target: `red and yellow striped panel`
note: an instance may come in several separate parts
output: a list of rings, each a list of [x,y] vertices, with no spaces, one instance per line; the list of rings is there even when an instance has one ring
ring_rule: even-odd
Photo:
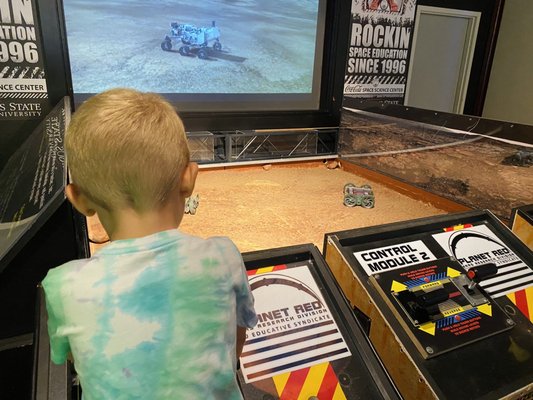
[[[280,270],[287,269],[287,265],[283,264],[282,265],[272,266],[260,268],[255,270],[251,270],[247,271],[247,275],[250,276],[262,274]]]
[[[474,225],[470,224],[461,224],[450,227],[444,228],[444,231],[447,232],[459,230],[472,227]]]
[[[509,294],[507,296],[526,317],[533,323],[533,287],[529,287]]]
[[[273,378],[280,400],[307,400],[311,397],[314,396],[321,400],[347,400],[339,383],[335,372],[329,362],[324,363],[305,368],[299,370],[278,375]]]

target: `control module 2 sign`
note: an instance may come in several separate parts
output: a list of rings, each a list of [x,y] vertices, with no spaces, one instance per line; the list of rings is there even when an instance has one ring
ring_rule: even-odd
[[[403,243],[396,245],[372,249],[353,253],[357,260],[369,276],[384,271],[401,268],[427,261],[435,260],[436,258],[433,254],[421,240],[417,240],[411,242]]]

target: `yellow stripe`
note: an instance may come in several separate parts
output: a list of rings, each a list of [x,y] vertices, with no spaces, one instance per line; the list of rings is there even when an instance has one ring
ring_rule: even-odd
[[[277,392],[280,397],[285,387],[290,375],[290,372],[286,372],[288,373],[283,373],[279,375],[273,376],[273,380],[276,387]]]
[[[298,400],[308,400],[312,396],[316,396],[318,393],[327,369],[329,364],[328,362],[320,364],[311,367],[299,395]]]
[[[514,292],[507,294],[507,296],[510,300],[512,303],[516,305],[516,299],[515,292]]]
[[[332,398],[332,400],[346,400],[346,397],[342,389],[340,384],[337,384],[337,385],[336,389]]]
[[[533,322],[533,287],[529,287],[525,289],[526,293],[526,298],[528,306],[529,316],[529,320]]]
[[[274,266],[269,266],[271,267],[266,267],[260,268],[257,270],[256,275],[265,273],[272,272],[274,268]]]

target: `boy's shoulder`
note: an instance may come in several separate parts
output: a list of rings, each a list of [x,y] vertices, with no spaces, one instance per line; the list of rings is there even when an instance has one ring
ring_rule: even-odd
[[[91,258],[84,259],[78,259],[69,261],[61,265],[49,269],[43,281],[54,281],[59,280],[67,274],[73,271],[79,270],[81,268],[91,260]]]
[[[200,246],[198,247],[204,246],[208,247],[212,246],[217,247],[223,249],[227,248],[233,250],[237,248],[233,241],[229,237],[225,236],[214,236],[206,238],[203,238],[191,235],[186,234],[183,236],[187,237],[189,243],[194,246]]]
[[[228,236],[215,236],[203,239],[195,236],[185,235],[187,238],[184,249],[188,256],[198,260],[201,259],[216,259],[229,270],[239,269],[243,264],[242,256],[235,243]]]
[[[71,273],[75,273],[88,263],[90,259],[81,259],[77,260],[73,260],[56,267],[50,269],[45,277],[42,281],[41,284],[48,297],[52,293],[58,293],[64,289],[66,281],[72,281],[69,276]]]
[[[237,247],[233,241],[229,237],[225,236],[215,236],[207,238],[202,238],[194,236],[190,236],[186,235],[189,237],[189,246],[191,250],[198,249],[198,250],[202,249],[205,251],[215,251],[219,253],[224,256],[236,256],[240,257],[240,253]]]
[[[242,258],[240,252],[234,242],[228,236],[216,236],[204,238],[182,233],[180,244],[181,249],[190,254],[194,254],[200,257],[214,257],[222,259],[223,262],[230,265],[242,263]],[[128,256],[129,252],[124,252],[116,248],[109,252],[103,247],[96,254],[89,258],[74,260],[70,261],[49,270],[43,281],[43,286],[49,287],[59,285],[66,280],[78,282],[80,277],[86,272],[92,275],[88,270],[94,271],[94,267],[98,267],[98,271],[107,258],[114,258],[117,256]]]

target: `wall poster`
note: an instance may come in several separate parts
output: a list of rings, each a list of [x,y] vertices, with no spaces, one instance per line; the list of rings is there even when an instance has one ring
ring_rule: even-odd
[[[70,105],[69,98],[65,97],[53,110],[48,113],[38,126],[6,161],[4,167],[0,169],[0,273],[5,263],[5,257],[38,220],[45,221],[43,215],[56,204],[58,199],[64,199],[64,189],[67,179],[67,174],[64,150],[64,135],[70,119]]]
[[[407,80],[409,51],[410,41],[414,20],[416,0],[352,0],[351,12],[352,16],[352,22],[348,58],[345,77],[344,94],[355,98],[384,100],[389,103],[402,104]]]
[[[40,119],[48,112],[48,93],[44,69],[44,63],[39,24],[34,2],[30,0],[0,0],[0,121],[7,120],[19,120]]]

